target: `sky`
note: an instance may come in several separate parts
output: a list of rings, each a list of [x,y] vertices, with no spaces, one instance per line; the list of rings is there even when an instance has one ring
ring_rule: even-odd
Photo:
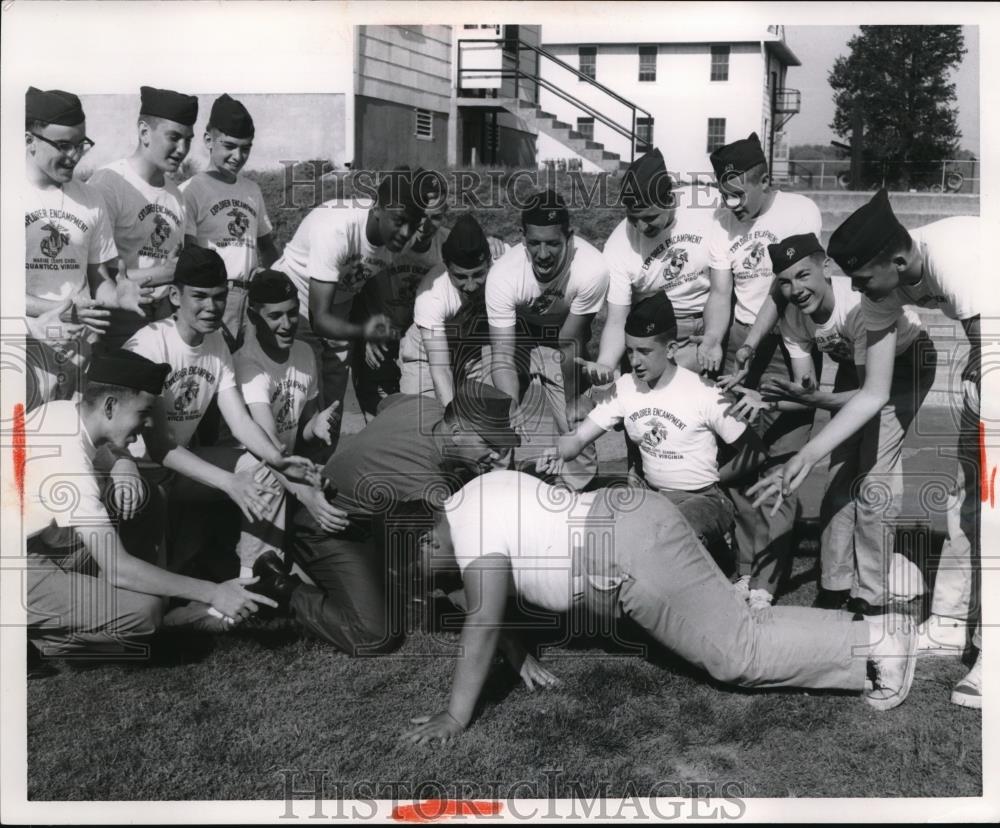
[[[798,89],[802,92],[802,111],[794,116],[785,127],[790,145],[803,144],[825,144],[837,138],[829,127],[834,115],[832,92],[826,80],[837,56],[849,54],[847,41],[861,30],[856,26],[785,26],[786,43],[802,62],[802,66],[789,68],[786,83],[789,88]],[[978,28],[974,26],[962,26],[967,53],[953,76],[956,87],[959,127],[962,133],[960,145],[980,156],[979,115],[980,92],[979,87],[979,47]]]

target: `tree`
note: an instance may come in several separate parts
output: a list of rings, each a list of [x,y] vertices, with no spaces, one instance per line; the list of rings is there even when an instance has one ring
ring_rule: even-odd
[[[852,133],[856,105],[860,107],[864,125],[863,148],[866,161],[880,162],[888,177],[907,183],[913,174],[919,175],[932,162],[953,157],[958,148],[961,135],[957,125],[957,111],[954,107],[956,85],[950,81],[950,71],[960,63],[966,51],[961,26],[861,26],[861,33],[849,41],[850,55],[838,57],[829,75],[836,107],[832,129],[843,138]]]

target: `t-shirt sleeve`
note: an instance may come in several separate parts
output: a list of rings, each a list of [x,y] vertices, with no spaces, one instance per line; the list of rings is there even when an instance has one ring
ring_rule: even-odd
[[[418,292],[414,306],[414,321],[419,327],[435,331],[443,330],[446,317],[446,309],[444,300],[434,288],[433,284],[425,284]]]
[[[222,339],[223,344],[219,354],[220,360],[220,376],[218,389],[220,392],[237,385],[233,361],[232,356]]]
[[[259,187],[259,185],[255,185],[255,195],[258,208],[258,221],[257,234],[258,238],[272,234],[273,227],[269,217],[265,200]]]
[[[247,405],[259,403],[270,404],[271,385],[270,376],[257,361],[241,349],[233,357],[233,361],[236,380],[243,398]]]
[[[570,305],[570,312],[579,316],[597,313],[603,306],[608,290],[608,271],[602,257],[598,257],[589,269],[583,282],[575,294]]]
[[[603,255],[608,271],[609,280],[607,295],[607,302],[619,305],[630,306],[632,302],[632,284],[627,271],[621,264],[629,251],[624,250],[625,235],[616,229],[608,239],[604,248]]]
[[[184,234],[190,236],[197,236],[197,229],[199,217],[198,213],[197,192],[197,188],[192,178],[182,184],[179,188],[183,198],[183,203],[185,211]]]
[[[805,335],[805,331],[790,317],[793,311],[789,305],[786,309],[779,322],[779,329],[788,352],[792,358],[807,358],[811,355],[813,348],[813,341]]]
[[[803,220],[806,228],[800,232],[814,234],[817,238],[821,238],[822,224],[822,214],[817,204],[807,197],[803,197],[806,203],[803,209]]]
[[[726,412],[730,404],[721,391],[707,384],[703,384],[702,388],[704,395],[703,408],[703,419],[712,431],[726,444],[732,444],[742,436],[747,428],[747,424]]]
[[[860,306],[866,329],[872,331],[879,331],[884,330],[892,326],[902,314],[902,304],[898,296],[894,293],[877,302],[872,300],[865,296],[862,297]]]
[[[614,396],[599,404],[588,414],[588,418],[605,431],[609,430],[623,421],[626,414],[623,398],[622,378],[615,382],[616,392]]]
[[[95,228],[91,234],[88,255],[88,264],[100,264],[114,259],[118,256],[118,252],[109,215],[104,200],[101,196],[99,191],[95,190],[97,204]]]
[[[131,351],[157,363],[169,362],[162,346],[162,340],[156,336],[149,326],[141,328],[122,346],[124,350]]]
[[[862,365],[866,364],[867,344],[867,332],[860,303],[849,311],[844,324],[845,330],[852,339],[854,360],[855,365]]]
[[[324,222],[313,222],[309,229],[309,252],[307,266],[307,273],[310,278],[320,281],[335,283],[340,280],[340,269],[351,256],[352,252],[350,239],[343,225],[331,228]]]
[[[98,169],[91,177],[87,183],[97,189],[106,206],[110,222],[113,227],[121,210],[121,204],[118,183],[121,179],[116,173],[105,169]]]
[[[718,214],[713,219],[712,225],[708,234],[708,251],[709,267],[718,270],[731,270],[731,260],[729,252],[729,236]]]
[[[513,327],[516,323],[516,308],[514,296],[513,281],[514,274],[511,268],[502,266],[502,260],[492,267],[486,281],[485,298],[489,325],[498,328],[504,328]]]

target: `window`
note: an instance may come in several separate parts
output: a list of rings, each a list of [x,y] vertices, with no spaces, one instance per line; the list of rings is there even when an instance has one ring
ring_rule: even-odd
[[[635,152],[647,152],[652,148],[653,142],[653,134],[654,118],[649,118],[641,117],[636,119],[636,137]]]
[[[638,80],[641,82],[656,80],[657,46],[639,46],[639,69]]]
[[[594,117],[578,117],[576,123],[576,131],[580,133],[587,141],[594,141]]]
[[[433,140],[433,116],[430,111],[421,109],[415,109],[415,134],[417,138],[425,140]]]
[[[579,71],[592,79],[596,79],[596,65],[597,47],[578,47],[579,59]]]
[[[730,46],[711,46],[711,64],[710,81],[728,81],[729,77],[729,66]]]
[[[725,136],[726,118],[708,118],[707,146],[707,151],[709,154],[726,143]]]

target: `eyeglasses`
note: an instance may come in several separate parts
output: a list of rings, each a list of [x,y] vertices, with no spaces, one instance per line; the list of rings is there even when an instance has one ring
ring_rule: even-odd
[[[53,147],[64,156],[69,157],[76,154],[82,157],[85,154],[95,145],[95,142],[86,137],[80,142],[75,144],[68,141],[53,141],[32,131],[31,135]]]

